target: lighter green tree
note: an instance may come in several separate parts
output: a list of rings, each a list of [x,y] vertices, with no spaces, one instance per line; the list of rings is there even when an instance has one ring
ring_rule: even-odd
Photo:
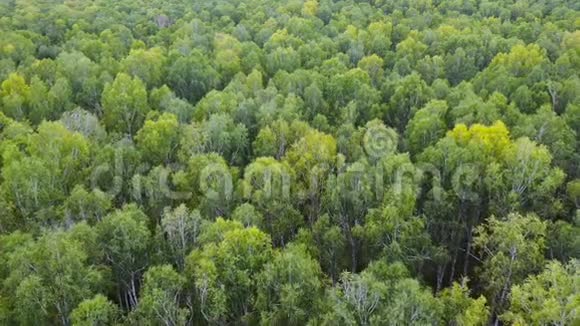
[[[580,320],[580,266],[578,260],[572,260],[564,265],[557,261],[549,262],[542,273],[528,277],[524,282],[512,287],[510,297],[510,308],[501,316],[502,320],[513,325],[576,325]]]
[[[508,303],[511,286],[520,282],[529,274],[540,270],[544,262],[544,252],[546,232],[546,223],[534,215],[509,214],[505,219],[498,219],[492,216],[486,223],[476,228],[474,242],[481,255],[482,264],[479,274],[480,279],[483,283],[490,303],[494,319],[504,310]]]
[[[103,121],[108,130],[133,135],[141,126],[149,109],[147,98],[147,92],[143,83],[139,78],[132,78],[128,75],[123,73],[119,73],[113,82],[106,85],[103,91],[101,102],[104,114]]]
[[[179,307],[183,286],[185,283],[185,278],[179,274],[169,265],[151,267],[144,275],[143,287],[141,292],[139,305],[130,317],[137,323],[141,325],[155,326],[160,325],[185,325],[187,318],[187,309]]]
[[[92,298],[84,300],[72,311],[71,316],[72,326],[101,326],[116,325],[120,319],[120,309],[115,304],[111,302],[102,294],[98,294]]]
[[[262,325],[303,324],[317,315],[319,302],[323,296],[323,277],[318,262],[310,257],[303,246],[297,245],[290,245],[281,252],[275,255],[274,259],[266,265],[258,277],[257,308],[260,313]]]

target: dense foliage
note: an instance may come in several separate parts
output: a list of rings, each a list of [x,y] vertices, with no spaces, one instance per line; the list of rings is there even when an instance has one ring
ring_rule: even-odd
[[[580,2],[573,0],[339,0],[151,0],[9,0],[0,2],[0,325],[373,325],[572,325],[580,323],[580,63]]]

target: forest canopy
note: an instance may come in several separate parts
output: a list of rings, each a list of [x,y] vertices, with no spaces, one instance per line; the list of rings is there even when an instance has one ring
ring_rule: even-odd
[[[0,2],[0,325],[578,325],[580,318],[580,2],[572,0],[188,0],[9,0]]]

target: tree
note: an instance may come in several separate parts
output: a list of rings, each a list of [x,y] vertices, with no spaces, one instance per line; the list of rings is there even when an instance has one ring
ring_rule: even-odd
[[[504,53],[498,53],[491,61],[488,67],[474,79],[474,84],[477,89],[484,89],[489,93],[496,91],[500,92],[506,95],[511,95],[519,87],[526,82],[526,78],[528,78],[541,67],[547,63],[547,59],[545,55],[545,50],[536,44],[530,44],[526,46],[519,44],[514,44],[509,51],[501,51]]]
[[[499,220],[493,216],[483,225],[477,227],[474,244],[481,254],[482,264],[479,275],[487,293],[494,320],[503,312],[507,305],[511,287],[521,282],[528,274],[540,270],[544,262],[544,254],[546,230],[546,224],[536,216],[530,215],[509,214],[505,219]]]
[[[510,305],[506,312],[501,317],[502,321],[516,325],[536,324],[569,325],[579,321],[578,311],[579,305],[579,289],[580,269],[577,260],[572,260],[564,265],[557,261],[550,261],[540,274],[529,276],[523,283],[511,286]]]
[[[119,320],[120,312],[117,306],[101,294],[97,294],[91,299],[86,299],[80,303],[71,313],[71,320],[73,325],[77,326],[96,326],[115,325]]]
[[[37,218],[44,218],[46,222],[56,222],[57,218],[52,206],[58,206],[73,187],[86,178],[90,155],[90,148],[89,143],[81,134],[69,131],[60,122],[44,122],[38,127],[37,132],[29,135],[25,141],[20,142],[16,139],[12,141],[7,141],[4,150],[4,167],[2,171],[3,182],[1,186],[4,196],[12,202],[20,216],[27,219],[36,214],[40,214]]]
[[[328,210],[330,216],[333,222],[340,227],[344,236],[347,241],[350,255],[350,269],[353,274],[361,268],[361,260],[362,253],[361,248],[362,228],[365,223],[366,214],[369,207],[374,207],[373,203],[376,199],[375,195],[373,191],[372,174],[366,174],[369,167],[365,162],[356,162],[342,173],[336,176],[330,176],[324,187],[326,189],[323,199],[325,209]]]
[[[32,123],[38,124],[45,120],[55,120],[59,118],[63,112],[66,112],[70,110],[72,106],[72,90],[69,82],[67,79],[60,77],[56,79],[52,85],[46,85],[39,79],[35,77],[31,80],[30,91],[30,111],[28,116]]]
[[[88,265],[88,256],[83,244],[78,240],[72,237],[72,233],[66,233],[62,231],[55,231],[42,236],[36,242],[18,247],[9,257],[8,262],[10,274],[4,283],[5,290],[8,290],[14,300],[14,312],[19,323],[23,325],[35,325],[39,323],[71,325],[70,315],[73,309],[82,301],[92,296],[101,283],[103,274],[94,266]]]
[[[272,261],[264,266],[263,270],[258,277],[258,283],[256,308],[260,313],[260,322],[265,325],[278,324],[304,324],[318,315],[320,301],[323,297],[323,286],[322,275],[319,264],[309,256],[303,246],[297,245],[290,245],[274,257]]]
[[[496,164],[492,164],[488,167],[486,183],[492,193],[490,205],[491,212],[504,213],[510,209],[515,210],[523,208],[524,209],[533,207],[534,211],[544,216],[556,213],[558,203],[554,201],[552,195],[564,180],[564,173],[560,169],[551,167],[551,153],[543,146],[539,146],[526,138],[520,138],[507,147],[503,157],[502,169]],[[500,177],[497,173],[500,169],[504,171]],[[542,201],[541,207],[536,206]]]
[[[143,83],[140,79],[131,77],[123,73],[119,73],[113,82],[106,85],[103,91],[101,101],[104,113],[103,120],[105,125],[109,131],[114,131],[131,135],[135,134],[142,124],[149,109],[147,98],[147,92]]]
[[[232,168],[230,168],[222,157],[214,153],[208,154],[194,155],[189,158],[185,169],[177,172],[173,175],[173,180],[176,186],[178,199],[190,201],[191,205],[197,207],[203,215],[211,219],[220,216],[227,216],[234,202],[233,186],[236,181],[236,171]]]
[[[500,114],[499,109],[492,101],[493,97],[489,99],[486,103],[470,89],[471,85],[467,84],[464,90],[458,90],[452,91],[451,97],[455,100],[456,96],[461,98],[456,105],[453,102],[454,107],[449,111],[450,120],[456,124],[460,123],[469,125],[477,123],[487,125],[491,125],[502,118]],[[460,84],[460,88],[465,84]]]
[[[278,47],[269,52],[266,56],[266,68],[268,73],[272,76],[277,72],[282,70],[288,72],[292,72],[300,67],[300,58],[298,53],[291,47]]]
[[[380,21],[370,22],[367,29],[368,33],[366,34],[367,38],[365,41],[365,47],[368,51],[376,54],[383,58],[386,58],[392,44],[391,39],[393,28],[392,23],[388,22]]]
[[[144,159],[150,162],[154,165],[164,163],[168,163],[173,161],[179,144],[180,128],[179,123],[176,116],[170,113],[163,113],[154,120],[146,120],[142,128],[136,134],[135,139],[137,148],[143,153]]]
[[[253,226],[258,227],[264,224],[263,217],[261,213],[252,205],[248,203],[245,203],[240,205],[232,212],[231,219],[238,222],[242,223],[245,227],[249,227]]]
[[[161,225],[170,248],[170,252],[174,259],[175,263],[180,269],[184,269],[185,258],[198,242],[198,237],[202,228],[203,220],[198,210],[189,211],[183,204],[172,210],[168,207],[165,208],[161,221]]]
[[[301,121],[295,121],[289,122],[279,119],[260,129],[254,141],[252,146],[255,156],[260,157],[272,157],[278,160],[282,158],[291,147],[295,143],[305,136],[311,129],[309,125]]]
[[[415,112],[425,105],[433,96],[432,91],[426,83],[421,78],[416,72],[412,74],[399,79],[387,86],[388,90],[389,106],[385,116],[386,120],[390,125],[395,126],[399,133],[403,132],[408,122],[413,116]]]
[[[11,73],[8,78],[1,83],[0,88],[0,97],[2,105],[2,112],[8,116],[15,119],[22,120],[26,117],[29,98],[30,98],[30,87],[22,76],[15,73]]]
[[[158,47],[148,49],[132,49],[127,57],[126,57],[120,62],[122,72],[139,79],[149,88],[159,86],[164,79],[166,60],[163,49]]]
[[[330,311],[321,318],[323,324],[329,325],[338,323],[348,325],[398,325],[408,323],[420,325],[435,325],[439,323],[441,311],[438,301],[426,290],[422,288],[416,280],[407,277],[405,268],[398,264],[387,265],[383,262],[376,262],[367,269],[359,274],[344,273],[339,284],[329,293]]]
[[[323,189],[323,182],[326,178],[327,174],[335,164],[336,151],[336,141],[333,136],[316,131],[311,131],[298,141],[292,147],[286,154],[284,160],[288,162],[295,172],[298,190],[298,199],[306,204],[305,214],[308,218],[309,223],[313,223],[316,217],[320,215],[321,203],[321,197]]]
[[[563,220],[559,220],[549,224],[548,227],[548,241],[549,257],[552,259],[557,259],[561,261],[567,261],[571,259],[578,259],[580,256],[580,250],[579,248],[580,240],[576,235],[580,230],[580,210],[576,210],[575,216],[572,216],[572,221],[568,222]]]
[[[83,135],[85,138],[98,141],[103,140],[106,136],[106,132],[102,126],[100,121],[97,116],[87,111],[78,108],[73,110],[69,111],[63,113],[60,120],[63,125],[72,132],[77,132]]]
[[[473,260],[471,256],[473,228],[478,225],[486,214],[508,214],[510,210],[543,212],[541,207],[532,207],[536,201],[530,198],[546,198],[547,203],[551,201],[553,192],[561,181],[562,175],[561,170],[550,168],[549,152],[526,139],[512,141],[509,136],[509,131],[503,123],[497,122],[490,126],[475,124],[469,128],[463,124],[459,124],[434,146],[426,149],[420,156],[419,160],[425,163],[425,171],[432,174],[432,198],[423,202],[425,214],[431,218],[430,232],[435,242],[445,243],[450,250],[449,270],[452,282],[455,275],[459,247],[464,251],[463,272],[466,275]],[[543,180],[535,178],[544,175]],[[442,267],[442,274],[444,271],[448,267]],[[550,208],[545,211],[555,212]],[[553,207],[559,207],[556,202]]]
[[[428,84],[432,84],[434,80],[444,78],[445,74],[444,69],[445,69],[443,57],[437,55],[435,56],[426,56],[418,61],[416,69],[419,73],[424,81]]]
[[[227,84],[235,74],[241,71],[241,61],[240,56],[242,53],[241,43],[235,38],[227,34],[217,33],[214,39],[214,52],[216,68],[220,74],[223,83]]]
[[[197,51],[193,51],[189,56],[183,56],[174,54],[170,54],[168,59],[171,63],[168,68],[167,82],[180,98],[184,98],[195,104],[200,99],[210,90],[219,84],[219,76],[215,69],[210,64],[206,57]]]
[[[0,57],[5,58],[9,58],[16,63],[19,64],[29,57],[34,55],[35,50],[35,46],[33,41],[23,33],[18,33],[15,31],[7,30],[2,36],[2,40],[3,44],[5,44],[0,52]]]
[[[152,108],[157,109],[161,111],[171,113],[177,116],[180,123],[186,123],[191,119],[192,113],[194,110],[192,105],[185,100],[177,97],[173,91],[165,85],[160,88],[153,89],[150,94],[150,104]]]
[[[354,325],[370,325],[374,320],[378,321],[378,316],[382,307],[381,303],[386,300],[387,291],[387,286],[376,279],[371,273],[364,272],[359,275],[346,273],[342,275],[340,282],[338,287],[332,290],[330,297],[332,304],[330,313],[327,313],[323,318],[325,324],[329,325],[334,323],[338,323]]]
[[[112,207],[111,198],[105,193],[97,189],[93,189],[90,193],[83,186],[77,185],[71,192],[69,196],[63,204],[65,217],[72,221],[87,221],[87,223],[94,225],[105,217]]]
[[[148,218],[134,205],[128,205],[106,216],[100,223],[96,225],[96,231],[98,235],[98,242],[103,255],[104,263],[110,266],[116,284],[117,298],[118,302],[127,309],[131,309],[136,307],[139,300],[138,296],[141,276],[147,267],[149,255],[149,250],[151,238],[151,233],[147,226]]]
[[[268,235],[254,227],[243,229],[239,223],[237,227],[231,229],[219,219],[214,224],[228,227],[222,232],[219,241],[207,243],[200,249],[192,251],[187,260],[186,267],[187,272],[194,280],[196,307],[201,318],[209,322],[240,322],[249,318],[254,310],[253,306],[256,298],[257,285],[254,280],[267,262],[271,261],[272,255],[271,241]]]
[[[476,63],[474,57],[468,55],[462,47],[455,49],[454,54],[448,53],[445,58],[445,70],[446,76],[452,85],[457,85],[462,81],[471,79],[475,75],[477,71]]]
[[[384,73],[383,68],[384,62],[380,57],[375,54],[362,58],[358,63],[358,67],[366,71],[370,77],[372,81],[373,86],[378,86],[379,80],[382,79]]]
[[[301,243],[307,246],[309,252],[318,259],[323,270],[331,279],[334,285],[338,281],[340,270],[345,269],[348,265],[345,261],[345,257],[348,257],[347,245],[347,241],[339,225],[331,224],[330,215],[326,214],[318,218],[310,230],[304,228],[299,231],[296,242]]]
[[[575,149],[577,146],[577,141],[571,124],[566,123],[565,118],[559,116],[548,106],[544,105],[537,110],[535,114],[531,115],[524,115],[512,128],[515,137],[527,137],[539,144],[547,146],[553,159],[555,165],[567,172],[572,172],[574,168],[572,165]]]
[[[418,154],[424,149],[435,143],[444,136],[447,128],[446,127],[445,116],[448,110],[447,104],[445,101],[437,100],[431,100],[425,107],[418,110],[407,126],[406,131],[408,146],[411,152],[416,155]]]
[[[527,46],[519,44],[512,47],[509,53],[501,53],[496,56],[491,63],[489,67],[504,66],[512,75],[519,77],[531,72],[533,68],[539,65],[546,59],[544,51],[536,44],[531,44]]]
[[[380,95],[379,91],[372,87],[371,78],[367,72],[360,68],[356,68],[344,72],[338,73],[332,77],[328,83],[327,90],[327,97],[332,106],[333,110],[330,110],[328,118],[332,121],[352,122],[352,123],[368,121],[371,117],[376,117],[375,112],[379,111]],[[365,61],[361,66],[373,70],[368,66],[369,62]]]
[[[298,229],[303,222],[303,217],[293,206],[291,199],[291,188],[294,172],[289,166],[287,162],[279,162],[272,158],[266,158],[262,157],[256,159],[253,163],[249,164],[244,172],[244,179],[242,183],[242,189],[244,197],[250,201],[253,205],[259,209],[263,217],[263,224],[259,225],[270,234],[275,244],[284,245],[289,242],[296,233]]]
[[[411,31],[407,36],[407,38],[398,43],[396,47],[397,56],[401,58],[407,58],[411,63],[415,63],[417,60],[423,56],[423,54],[427,48],[427,46],[419,40],[419,33],[416,31]]]
[[[57,62],[58,71],[64,75],[70,82],[75,102],[90,110],[91,112],[96,113],[100,111],[100,102],[104,83],[100,75],[100,66],[80,52],[73,51],[71,52],[63,52],[58,55]]]
[[[11,270],[9,263],[14,253],[18,251],[20,247],[30,247],[34,242],[31,234],[20,232],[22,231],[15,231],[11,233],[0,235],[0,279],[5,280],[10,276]],[[17,322],[16,317],[17,317],[14,311],[14,300],[10,300],[13,296],[7,291],[5,286],[0,288],[0,322],[8,324]]]
[[[236,124],[230,115],[221,113],[219,114],[212,114],[209,119],[199,123],[195,122],[185,128],[183,137],[181,139],[183,151],[183,155],[189,155],[197,153],[216,153],[226,158],[229,163],[239,165],[245,162],[248,152],[248,132],[246,126],[240,123]]]
[[[195,121],[200,122],[204,120],[208,120],[212,115],[219,114],[223,116],[223,114],[231,115],[243,100],[240,93],[225,91],[211,90],[202,98],[196,103],[195,110],[192,115]]]
[[[30,85],[30,93],[29,97],[30,107],[30,112],[26,112],[26,116],[30,116],[33,123],[37,124],[45,118],[51,114],[44,114],[46,113],[50,113],[50,109],[48,102],[48,90],[46,85],[43,81],[36,77],[31,80]]]
[[[134,312],[132,312],[135,322],[145,325],[182,325],[186,323],[188,315],[187,309],[179,307],[182,288],[185,283],[185,278],[177,273],[170,265],[150,267],[144,275],[143,287],[141,292],[139,304]]]
[[[444,312],[443,314],[446,324],[451,325],[463,326],[464,325],[478,325],[482,326],[488,324],[489,314],[489,310],[486,304],[486,300],[483,295],[476,299],[470,297],[470,291],[467,285],[467,279],[463,279],[461,284],[454,282],[451,287],[445,289],[441,292],[439,297],[441,301]]]

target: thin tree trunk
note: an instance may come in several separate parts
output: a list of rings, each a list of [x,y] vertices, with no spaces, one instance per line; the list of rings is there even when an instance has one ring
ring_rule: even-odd
[[[468,275],[469,264],[471,257],[471,247],[473,227],[470,225],[468,230],[467,239],[467,245],[464,259],[463,274],[464,276]]]
[[[454,281],[455,267],[457,259],[458,253],[457,249],[455,249],[454,252],[453,258],[451,262],[451,269],[449,279],[449,283],[451,283]]]
[[[351,246],[351,269],[352,273],[356,273],[357,263],[357,255],[356,240],[355,240],[349,230],[349,239]]]
[[[446,265],[448,264],[442,264],[444,265],[439,265],[437,268],[437,278],[436,293],[437,293],[442,289],[443,285],[443,281],[445,273]]]

